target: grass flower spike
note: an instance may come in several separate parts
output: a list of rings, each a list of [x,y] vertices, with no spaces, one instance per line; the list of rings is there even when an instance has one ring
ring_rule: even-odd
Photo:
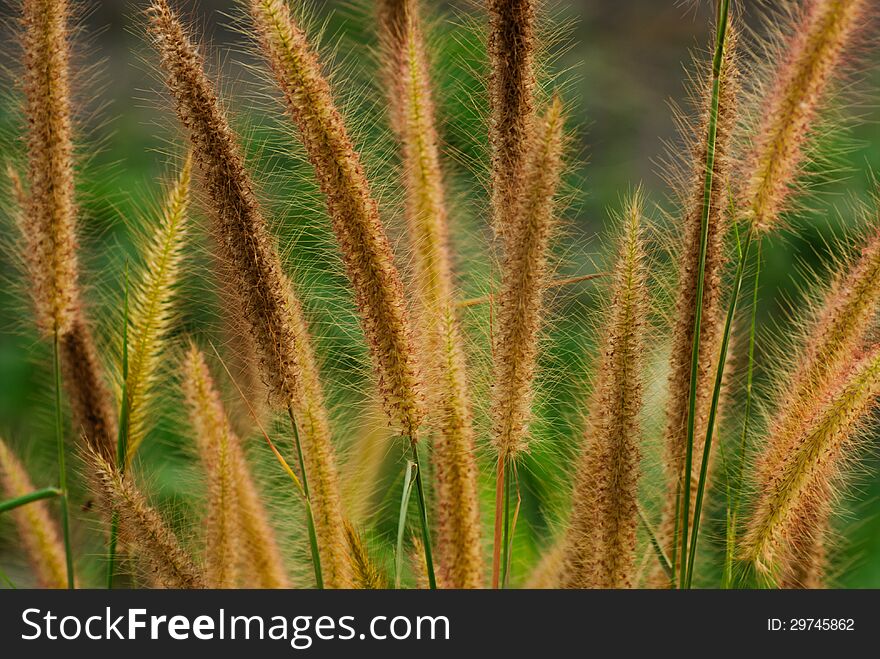
[[[516,236],[518,219],[515,212],[520,194],[524,188],[530,135],[535,113],[535,54],[536,48],[535,25],[536,19],[535,0],[488,0],[488,9],[490,21],[488,46],[491,72],[489,85],[491,113],[489,137],[492,148],[492,208],[494,228],[504,247]]]
[[[97,453],[89,451],[86,456],[86,462],[97,477],[101,491],[101,500],[107,502],[118,515],[120,536],[138,550],[138,555],[147,565],[149,578],[163,587],[178,589],[206,588],[206,581],[200,567],[195,564],[157,512],[130,480],[130,476],[123,476]]]
[[[781,212],[785,210],[794,185],[804,166],[804,147],[812,133],[816,117],[832,81],[840,75],[846,57],[860,26],[866,24],[871,10],[868,0],[810,0],[795,12],[788,36],[779,44],[777,67],[766,84],[768,94],[759,111],[760,123],[744,166],[743,202],[747,213],[760,230],[767,231],[776,225]]]
[[[619,255],[614,273],[614,281],[597,370],[598,377],[590,404],[583,452],[575,485],[573,508],[567,532],[567,541],[561,582],[563,587],[586,588],[624,588],[633,586],[638,518],[638,486],[640,467],[640,429],[639,416],[642,404],[643,370],[647,308],[646,268],[641,223],[643,200],[637,191],[626,208]]]
[[[294,21],[286,0],[247,0],[261,48],[271,67],[312,164],[319,184],[327,200],[328,210],[354,292],[388,414],[409,438],[414,437],[422,422],[423,408],[421,386],[401,279],[394,264],[392,252],[358,154],[349,137],[342,118],[334,103],[330,87],[322,73],[320,64],[303,31]]]
[[[280,259],[271,239],[237,143],[211,83],[204,72],[202,58],[165,0],[154,0],[151,10],[151,30],[181,122],[187,129],[215,217],[215,230],[219,237],[225,259],[234,274],[238,293],[260,352],[263,372],[277,401],[292,411],[299,429],[304,473],[311,486],[309,493],[324,583],[330,587],[344,587],[350,584],[350,572],[343,526],[338,480],[328,418],[310,337],[303,311],[290,282],[283,274]]]
[[[479,588],[482,582],[480,524],[474,452],[474,434],[463,344],[455,307],[454,285],[448,235],[449,231],[431,84],[417,0],[388,0],[382,4],[384,58],[391,63],[386,76],[390,82],[388,100],[393,127],[400,143],[406,195],[406,217],[411,251],[414,255],[417,333],[421,339],[420,362],[425,369],[430,421],[436,432],[432,448],[436,502],[438,554],[442,581],[454,588]]]
[[[191,159],[188,155],[175,183],[170,188],[163,206],[161,219],[145,250],[145,261],[140,279],[134,286],[129,321],[129,369],[126,390],[128,398],[128,439],[127,460],[131,460],[146,433],[146,417],[149,413],[155,396],[153,389],[163,349],[163,341],[173,318],[171,307],[174,290],[180,276],[187,232]]]

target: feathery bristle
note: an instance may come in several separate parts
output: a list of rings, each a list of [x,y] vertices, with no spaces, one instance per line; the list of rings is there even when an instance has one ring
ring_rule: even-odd
[[[70,8],[68,0],[24,0],[22,7],[24,58],[24,85],[28,123],[28,178],[29,190],[26,217],[25,246],[39,326],[47,335],[57,331],[61,336],[71,330],[79,309],[75,193],[69,70],[70,46]]]
[[[299,301],[290,282],[283,274],[280,259],[271,239],[236,140],[218,100],[214,87],[205,74],[202,58],[165,0],[154,0],[151,9],[151,30],[182,125],[187,128],[197,163],[214,210],[215,226],[225,258],[235,275],[238,293],[260,352],[263,371],[277,400],[291,406],[298,424],[325,585],[329,587],[346,587],[350,580],[350,565],[347,559],[338,482],[328,416],[306,321]]]
[[[642,405],[643,375],[647,310],[646,266],[641,224],[643,202],[641,193],[637,191],[627,205],[619,254],[613,276],[614,282],[596,369],[597,380],[590,404],[583,452],[575,484],[571,517],[569,523],[561,582],[564,588],[632,588],[638,520],[638,484],[640,473],[640,427],[639,416]]]
[[[24,554],[31,566],[40,588],[64,589],[68,587],[65,553],[56,524],[50,517],[48,504],[44,501],[35,501],[15,509],[10,513],[18,531],[24,550]],[[24,467],[4,441],[0,438],[0,490],[6,499],[31,494],[35,489]]]
[[[448,225],[432,91],[417,0],[391,0],[382,3],[384,56],[392,68],[387,77],[397,83],[389,87],[387,97],[393,126],[400,142],[406,193],[406,215],[411,251],[414,256],[417,326],[420,339],[420,362],[425,368],[429,407],[428,420],[437,431],[432,447],[436,504],[437,552],[443,581],[455,588],[480,588],[482,583],[480,519],[477,491],[473,424],[465,370],[465,356],[455,310],[453,274],[448,242]]]
[[[329,84],[322,74],[320,64],[303,31],[294,21],[286,0],[249,0],[250,11],[262,50],[272,69],[313,167],[320,187],[327,200],[328,210],[350,281],[353,287],[361,320],[389,417],[397,422],[405,434],[414,439],[422,420],[423,408],[420,379],[401,279],[393,260],[392,252],[358,154],[349,137],[341,115],[335,106]]]
[[[218,394],[214,388],[207,365],[202,354],[195,346],[191,346],[185,357],[183,387],[187,402],[198,455],[206,476],[208,495],[207,505],[205,561],[207,581],[212,588],[231,588],[237,585],[243,538],[239,527],[240,515],[236,494],[238,473],[234,465],[235,457],[232,444],[238,440],[233,435]]]
[[[129,365],[126,393],[128,400],[128,444],[126,459],[131,460],[147,431],[146,420],[155,396],[153,389],[163,350],[163,341],[172,321],[171,305],[174,290],[181,272],[187,231],[191,158],[189,154],[176,180],[169,190],[162,209],[162,217],[146,248],[142,273],[133,286],[129,320]]]
[[[666,422],[664,438],[664,460],[666,472],[666,488],[664,510],[659,533],[665,550],[671,556],[676,514],[676,502],[685,465],[689,408],[689,398],[700,258],[708,141],[708,123],[711,110],[713,81],[711,70],[706,66],[694,91],[699,103],[699,121],[682,126],[683,138],[689,146],[686,165],[689,169],[678,192],[680,215],[676,223],[680,243],[676,245],[678,269],[667,385]],[[708,227],[701,313],[699,361],[697,374],[694,437],[705,437],[723,327],[722,275],[726,261],[725,240],[732,219],[729,210],[732,136],[737,122],[739,85],[736,27],[732,22],[728,27],[720,80],[711,195],[709,201]],[[694,447],[693,470],[691,476],[691,498],[695,498],[702,455],[703,441],[696,441]],[[666,579],[665,574],[655,570],[655,577]]]
[[[370,556],[364,540],[352,524],[346,522],[345,527],[349,549],[349,553],[352,562],[353,582],[356,588],[363,589],[387,589],[387,583],[384,575],[378,568]]]
[[[768,231],[778,224],[779,215],[786,209],[792,190],[803,167],[804,147],[812,133],[812,128],[830,83],[841,74],[843,59],[860,26],[866,22],[870,11],[868,0],[810,0],[797,13],[779,53],[779,62],[768,83],[768,95],[759,111],[760,121],[752,147],[744,166],[743,204],[759,231]]]
[[[137,489],[128,476],[124,476],[96,452],[87,448],[85,458],[91,472],[95,474],[98,485],[101,489],[99,500],[106,501],[114,513],[118,515],[120,537],[136,550],[135,555],[146,563],[149,569],[149,575],[160,587],[178,589],[197,589],[206,587],[206,580],[201,570],[181,546],[176,536],[167,526],[156,509],[150,506],[143,494]]]
[[[820,509],[829,502],[825,498],[834,491],[828,484],[833,484],[841,469],[850,461],[856,440],[880,394],[880,347],[875,347],[864,357],[856,362],[820,400],[812,403],[816,413],[802,417],[803,422],[794,428],[788,451],[779,459],[769,460],[763,457],[756,464],[756,500],[747,524],[742,553],[745,558],[753,561],[760,570],[773,573],[781,553],[792,540],[792,534],[798,523],[797,512]],[[771,453],[776,439],[771,433],[772,441],[767,453]]]
[[[492,440],[501,460],[507,463],[526,447],[539,335],[543,314],[542,295],[547,282],[550,238],[555,223],[553,201],[561,177],[564,121],[562,102],[556,95],[536,129],[528,154],[524,191],[517,210],[522,227],[511,244],[502,269],[502,289],[498,298],[498,327],[495,339],[492,411]]]
[[[488,45],[490,61],[490,77],[489,86],[491,113],[489,137],[492,148],[492,204],[493,226],[497,236],[501,237],[503,246],[508,247],[518,229],[515,211],[518,205],[517,198],[525,190],[527,155],[534,116],[534,95],[536,86],[535,63],[535,25],[536,19],[535,0],[488,0],[488,10],[490,19]]]
[[[230,555],[230,560],[239,559],[241,576],[245,587],[282,588],[289,586],[277,540],[247,465],[247,461],[239,438],[234,433],[203,354],[193,345],[187,354],[184,366],[184,386],[199,453],[205,467],[212,490],[212,499],[216,489],[223,487],[228,493],[227,511],[233,516],[222,525],[232,531],[228,536],[232,545],[224,554]],[[211,504],[222,504],[218,497]]]

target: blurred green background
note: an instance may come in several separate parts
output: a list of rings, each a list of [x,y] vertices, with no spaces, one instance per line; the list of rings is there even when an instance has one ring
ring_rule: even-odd
[[[551,62],[571,111],[573,143],[566,231],[559,248],[559,270],[577,276],[601,267],[609,234],[609,214],[629,190],[641,183],[658,209],[670,208],[662,161],[677,137],[669,102],[682,100],[692,50],[703,51],[710,39],[708,3],[644,0],[555,0],[546,5],[566,45]],[[94,69],[77,89],[81,113],[83,261],[93,317],[108,346],[120,322],[121,264],[135,257],[132,236],[150,217],[171,154],[180,154],[172,116],[160,93],[152,54],[142,38],[144,2],[88,0],[77,63]],[[209,61],[223,73],[222,93],[247,139],[248,154],[314,319],[340,444],[353,456],[369,402],[365,355],[321,208],[301,153],[258,73],[238,24],[234,0],[179,1],[211,44]],[[581,284],[554,295],[553,321],[546,346],[534,432],[536,443],[521,468],[522,508],[514,552],[514,581],[522,581],[541,550],[550,544],[565,511],[571,458],[578,450],[584,399],[589,387],[598,288]],[[765,247],[759,312],[758,380],[768,387],[765,354],[792,330],[789,312],[841,248],[835,238],[857,224],[854,205],[869,198],[872,171],[880,167],[880,109],[861,102],[857,109],[839,108],[861,119],[829,134],[821,147],[839,154],[840,171],[824,177],[808,208]],[[437,77],[450,187],[454,195],[453,227],[463,297],[484,294],[493,263],[485,248],[485,98],[480,77],[485,65],[470,24],[483,18],[471,3],[435,3]],[[24,455],[39,486],[54,480],[49,350],[30,325],[24,289],[10,249],[0,255],[0,434]],[[394,178],[394,147],[386,131],[380,90],[376,88],[373,23],[363,6],[319,1],[314,5],[315,26],[323,26],[323,43],[333,57],[336,85],[387,211],[393,237],[400,237],[399,190]],[[196,517],[199,505],[198,470],[192,467],[174,376],[177,350],[168,355],[167,404],[141,454],[138,470],[181,530]],[[880,587],[880,516],[877,442],[872,438],[846,514],[838,521],[843,540],[835,560],[835,583],[851,587]],[[199,248],[180,293],[180,318],[173,345],[188,337],[219,340],[221,322],[204,250]],[[391,445],[377,484],[369,532],[378,552],[387,558],[393,539],[402,470],[402,452]],[[9,90],[0,107],[3,160],[21,158],[16,46],[7,38],[3,51]],[[302,563],[303,535],[274,465],[260,455],[263,473],[278,508],[278,520],[295,548],[292,564]],[[463,317],[472,343],[476,400],[483,400],[486,389],[486,313],[478,310]],[[81,510],[78,536],[86,578],[96,578],[101,564],[94,514]],[[0,565],[19,585],[27,582],[11,523],[0,519]],[[664,376],[660,357],[650,379],[645,433],[656,434]],[[656,440],[649,440],[645,497],[650,503],[658,492]],[[879,80],[875,51],[866,57],[869,73],[858,85],[873,100]],[[485,446],[481,450],[488,537],[492,462]],[[486,443],[485,411],[479,403],[480,444]],[[669,273],[662,257],[657,264],[658,289]],[[727,437],[739,432],[735,401]],[[15,0],[5,0],[2,17],[14,16]],[[705,556],[712,558],[710,531]],[[717,583],[707,569],[706,585]],[[662,223],[662,211],[651,212]]]

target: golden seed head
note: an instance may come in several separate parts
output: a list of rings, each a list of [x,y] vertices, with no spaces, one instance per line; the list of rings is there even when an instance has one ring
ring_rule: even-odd
[[[22,7],[24,85],[28,123],[27,144],[29,193],[24,222],[25,246],[39,326],[46,334],[57,330],[62,335],[70,329],[79,307],[74,171],[69,71],[70,9],[68,0],[24,0]]]
[[[491,113],[489,137],[492,148],[492,204],[493,228],[506,248],[517,231],[515,209],[518,205],[517,198],[524,189],[530,134],[534,118],[534,97],[536,85],[535,62],[536,39],[535,34],[536,13],[535,0],[488,0],[488,10],[490,19],[488,47],[490,60],[490,75],[489,86]]]
[[[369,345],[380,388],[385,398],[386,411],[409,437],[415,437],[423,416],[421,385],[401,279],[393,260],[392,252],[358,154],[349,137],[343,120],[333,101],[331,90],[304,32],[294,21],[285,0],[250,0],[251,13],[260,44],[284,95],[289,113],[296,124],[328,206],[328,210],[357,303],[365,336]]]
[[[567,532],[564,564],[561,581],[564,588],[624,588],[633,586],[638,516],[638,485],[640,473],[640,415],[642,403],[644,355],[646,351],[647,305],[646,265],[641,223],[643,200],[640,192],[636,192],[626,208],[618,258],[613,275],[612,293],[600,346],[596,383],[590,404],[583,451],[575,484],[573,508]]]
[[[760,231],[768,231],[777,226],[780,214],[788,208],[793,189],[804,166],[804,150],[830,85],[841,74],[843,61],[861,25],[866,24],[870,9],[868,0],[811,0],[795,13],[788,34],[779,48],[777,64],[767,85],[768,93],[759,111],[760,120],[751,150],[745,162],[742,193],[743,203],[751,219]]]
[[[166,525],[158,511],[149,504],[144,496],[135,486],[128,475],[124,476],[93,450],[86,449],[85,461],[97,478],[100,500],[108,502],[111,510],[118,515],[120,539],[137,549],[137,557],[146,564],[151,578],[162,587],[178,589],[198,589],[206,587],[206,580],[201,570],[182,547],[172,530]]]
[[[517,209],[517,217],[522,229],[509,244],[510,248],[503,264],[501,293],[498,298],[498,327],[495,339],[492,409],[492,440],[501,460],[511,460],[526,447],[539,336],[543,317],[542,295],[547,282],[550,237],[555,224],[553,201],[561,177],[564,121],[562,101],[556,95],[538,124],[528,154],[524,192]]]
[[[841,470],[852,457],[858,437],[880,395],[880,347],[874,347],[867,355],[857,360],[824,392],[817,392],[819,398],[810,405],[815,412],[798,416],[800,423],[792,431],[792,438],[784,438],[788,447],[784,456],[776,456],[772,442],[759,459],[755,467],[756,499],[747,525],[742,554],[764,572],[776,572],[780,555],[789,544],[804,511],[819,510],[835,492],[833,485]]]

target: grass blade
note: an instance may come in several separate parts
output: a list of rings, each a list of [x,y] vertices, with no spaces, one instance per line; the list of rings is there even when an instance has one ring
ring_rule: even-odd
[[[399,513],[396,551],[395,570],[395,588],[400,588],[401,580],[403,556],[403,541],[409,501],[413,485],[413,473],[417,468],[416,464],[408,460],[404,476],[404,483]]]
[[[0,502],[0,513],[2,513],[33,502],[44,499],[57,497],[63,495],[60,489],[52,487],[47,487],[27,494]]]
[[[717,135],[722,66],[728,22],[730,0],[722,0],[719,4],[716,31],[716,42],[713,63],[713,82],[711,106],[708,129],[706,172],[705,171],[699,268],[694,321],[694,335],[691,359],[691,370],[688,408],[687,441],[683,484],[681,531],[681,550],[683,565],[680,576],[680,587],[685,587],[687,570],[685,561],[690,521],[690,493],[695,435],[697,384],[699,364],[700,336],[705,278],[705,269],[708,245],[709,221],[715,162],[715,148]],[[705,454],[702,462],[706,463]]]

